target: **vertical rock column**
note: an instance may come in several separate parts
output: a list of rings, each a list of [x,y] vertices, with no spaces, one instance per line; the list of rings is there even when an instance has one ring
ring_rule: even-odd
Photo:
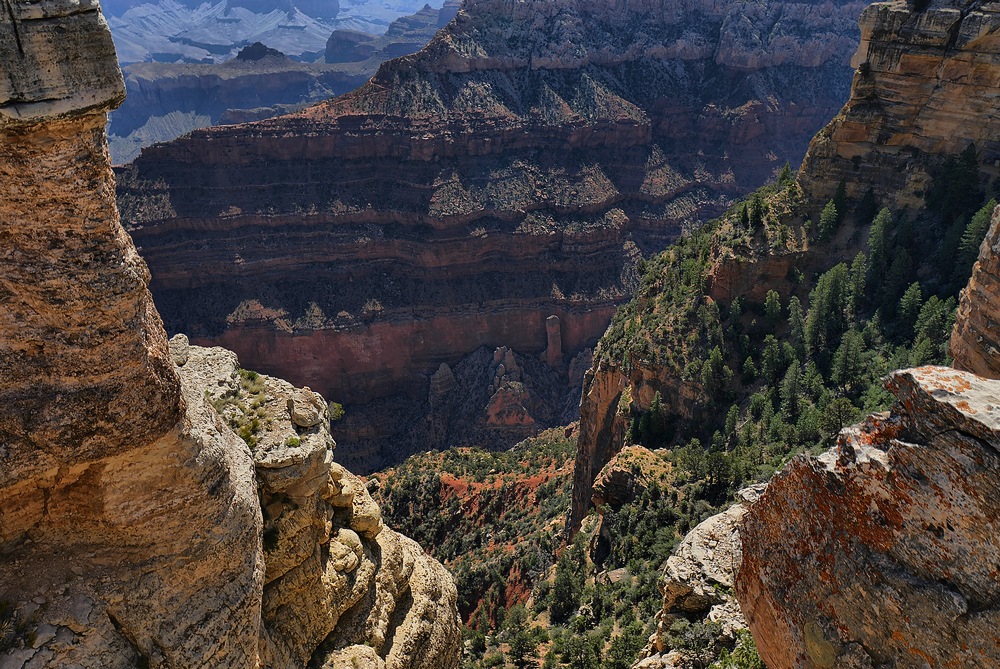
[[[555,369],[561,368],[563,361],[562,357],[561,336],[561,326],[559,316],[551,315],[545,321],[547,341],[546,356],[546,361],[549,366]]]
[[[0,488],[58,465],[106,457],[156,440],[178,422],[182,407],[179,384],[171,366],[162,324],[147,289],[148,271],[119,222],[105,136],[106,112],[120,104],[125,91],[109,31],[95,0],[83,0],[79,3],[5,1],[0,10],[0,61],[5,76],[0,77],[0,405]]]

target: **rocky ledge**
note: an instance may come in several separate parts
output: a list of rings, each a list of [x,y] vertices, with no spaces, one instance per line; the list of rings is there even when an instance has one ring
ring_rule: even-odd
[[[108,30],[95,5],[46,1],[7,3],[15,22],[0,22],[0,57],[8,75],[0,91],[0,398],[6,408],[0,418],[0,665],[6,669],[66,667],[125,669],[133,667],[300,668],[304,666],[451,669],[458,666],[460,641],[454,585],[449,575],[412,542],[381,526],[379,510],[358,480],[333,463],[326,402],[316,394],[272,379],[239,374],[233,353],[192,348],[180,337],[171,348],[147,287],[149,273],[119,222],[105,135],[106,112],[120,101],[123,89]]]
[[[996,379],[1000,377],[1000,283],[1000,211],[999,207],[994,212],[988,233],[982,245],[979,258],[974,267],[972,278],[962,294],[956,318],[956,325],[950,344],[955,367],[987,378]]]
[[[843,179],[849,196],[860,197],[871,187],[880,202],[920,207],[932,177],[948,155],[957,155],[974,143],[985,171],[995,177],[1000,153],[995,139],[1000,129],[995,100],[1000,64],[1000,44],[995,37],[1000,25],[1000,13],[994,3],[983,1],[939,0],[911,3],[900,1],[872,3],[861,15],[861,43],[852,63],[856,68],[850,99],[838,116],[813,141],[803,165],[803,185],[807,195],[819,203],[829,198]]]

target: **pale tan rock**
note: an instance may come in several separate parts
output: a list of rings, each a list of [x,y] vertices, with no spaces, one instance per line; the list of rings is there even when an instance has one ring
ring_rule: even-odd
[[[411,541],[382,526],[381,511],[362,480],[331,460],[334,446],[326,420],[307,429],[293,421],[288,402],[298,403],[303,396],[315,407],[326,406],[322,400],[309,400],[310,391],[297,389],[281,379],[239,372],[236,357],[225,349],[188,346],[188,360],[180,373],[199,379],[217,405],[228,404],[238,406],[236,426],[254,416],[264,428],[253,434],[252,452],[260,485],[259,493],[264,509],[264,557],[266,565],[262,605],[263,663],[277,667],[302,667],[313,657],[353,658],[371,662],[370,656],[341,652],[347,646],[366,644],[390,667],[457,668],[459,643],[456,586],[448,573]]]
[[[975,142],[984,173],[995,174],[1000,155],[995,139],[1000,129],[1000,121],[994,112],[1000,81],[1000,44],[994,36],[1000,26],[1000,7],[990,2],[959,3],[948,0],[933,0],[925,10],[917,11],[916,4],[897,0],[872,4],[860,15],[861,41],[852,63],[856,69],[850,99],[838,115],[812,141],[803,164],[799,181],[809,199],[821,206],[832,196],[843,179],[849,196],[861,198],[870,187],[881,204],[920,207],[935,170],[948,155],[956,155]]]
[[[124,81],[118,67],[111,35],[96,0],[44,0],[39,2],[13,1],[5,3],[5,14],[0,25],[0,60],[4,65],[5,76],[0,80],[0,129],[12,125],[59,120],[103,113],[117,107],[125,97]]]
[[[0,600],[12,606],[17,632],[0,656],[3,669],[170,667],[228,669],[299,668],[339,647],[368,645],[395,667],[458,667],[459,632],[454,581],[413,543],[381,527],[380,513],[361,482],[334,464],[323,399],[311,391],[239,370],[236,356],[227,350],[192,347],[184,336],[174,337],[171,350],[147,289],[149,274],[119,222],[104,133],[105,111],[117,102],[119,76],[107,27],[91,3],[7,2],[16,21],[0,20],[0,62],[6,69],[0,92],[0,391],[5,410],[0,416]],[[346,492],[351,496],[341,509],[327,501]],[[355,611],[349,627],[337,624],[348,609]],[[365,597],[380,605],[365,613]]]
[[[668,638],[671,625],[681,619],[697,619],[720,625],[720,645],[732,646],[736,641],[738,631],[747,629],[747,625],[732,590],[737,577],[736,572],[741,562],[742,544],[739,531],[740,523],[749,506],[759,498],[766,486],[759,485],[740,490],[738,502],[725,511],[707,519],[690,531],[667,561],[660,586],[663,597],[662,609],[657,613],[657,628],[636,664],[634,669],[691,669],[700,665],[681,651],[670,648]]]

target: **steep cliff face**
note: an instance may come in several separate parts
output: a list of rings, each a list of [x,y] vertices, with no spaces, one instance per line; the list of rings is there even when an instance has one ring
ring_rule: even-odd
[[[0,58],[8,75],[0,91],[0,231],[4,249],[0,280],[0,393],[6,408],[0,423],[0,661],[4,667],[257,667],[343,666],[339,658],[354,654],[373,667],[457,667],[459,650],[455,587],[449,576],[412,542],[381,527],[379,511],[357,480],[332,463],[326,403],[316,395],[267,378],[253,397],[223,402],[243,417],[255,410],[242,441],[212,405],[232,391],[237,360],[230,352],[191,350],[180,338],[171,351],[147,287],[148,271],[119,223],[104,131],[106,111],[122,100],[123,88],[108,30],[96,5],[23,2],[7,4],[15,20],[0,24]]]
[[[989,175],[996,177],[995,163],[1000,157],[995,140],[1000,124],[994,112],[997,73],[1000,68],[1000,42],[996,37],[1000,16],[993,4],[985,2],[934,1],[929,3],[881,2],[870,5],[861,16],[862,41],[853,62],[857,68],[849,101],[838,116],[813,140],[803,165],[803,185],[808,195],[821,201],[830,197],[841,180],[847,181],[849,194],[860,196],[871,187],[882,202],[898,199],[900,204],[919,207],[933,172],[948,154],[958,154],[973,142]]]
[[[1000,378],[1000,345],[997,334],[1000,330],[1000,291],[997,284],[1000,279],[1000,207],[994,211],[989,231],[981,247],[979,259],[974,268],[972,278],[963,292],[956,317],[956,325],[951,340],[951,350],[956,368],[974,373],[982,377],[993,379]]]
[[[768,179],[785,160],[796,163],[809,136],[846,98],[847,56],[853,48],[859,3],[748,3],[564,2],[471,2],[423,51],[384,65],[370,83],[353,93],[292,115],[245,126],[213,129],[150,150],[120,177],[120,203],[154,278],[152,288],[169,328],[232,347],[246,363],[312,386],[335,398],[368,399],[402,391],[422,397],[427,377],[443,362],[451,364],[480,346],[509,346],[522,353],[541,353],[546,347],[545,318],[556,314],[562,323],[563,362],[597,338],[633,284],[637,253],[657,250],[677,235],[682,224],[716,213],[725,202]]]

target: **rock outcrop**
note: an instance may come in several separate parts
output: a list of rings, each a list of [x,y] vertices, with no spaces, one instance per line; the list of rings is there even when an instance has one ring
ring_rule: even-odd
[[[105,136],[106,111],[119,103],[124,91],[109,33],[96,5],[47,1],[7,3],[14,20],[0,23],[0,56],[7,75],[0,93],[0,395],[5,404],[0,431],[0,667],[209,667],[220,668],[337,666],[344,653],[366,658],[370,667],[458,667],[459,641],[455,586],[446,572],[410,541],[381,526],[380,512],[358,480],[332,462],[326,403],[318,394],[262,377],[254,395],[240,396],[233,353],[192,348],[180,337],[171,349],[147,288],[148,272],[118,220]],[[213,403],[239,425],[240,437],[220,416]]]
[[[567,358],[592,345],[633,286],[638,255],[663,248],[685,225],[716,213],[731,199],[768,180],[785,161],[797,163],[808,139],[845,99],[860,2],[684,2],[537,0],[523,3],[472,1],[420,53],[388,62],[362,89],[298,113],[249,125],[209,129],[149,150],[119,177],[119,195],[125,218],[153,272],[153,293],[170,330],[235,350],[246,364],[315,388],[333,399],[351,398],[356,405],[392,395],[398,406],[425,395],[428,376],[443,362],[451,365],[479,347],[508,346],[523,354],[541,354],[547,346],[545,319],[555,314],[561,322],[561,351]],[[356,444],[338,433],[341,449],[353,451]]]
[[[240,369],[235,354],[225,349],[190,346],[182,334],[170,341],[183,384],[194,388],[250,444],[263,518],[264,580],[262,603],[262,666],[305,667],[311,660],[316,666],[339,669],[345,657],[372,655],[362,666],[402,669],[456,667],[460,638],[457,620],[457,594],[451,575],[413,541],[383,526],[381,512],[362,481],[332,460],[333,445],[325,400],[309,389],[297,389],[287,382]]]
[[[974,268],[969,284],[963,291],[950,344],[955,367],[991,379],[1000,379],[1000,282],[1000,211],[998,207],[994,212],[988,233],[981,247],[979,259]]]
[[[740,490],[738,502],[725,511],[702,522],[687,534],[674,553],[667,559],[660,588],[663,595],[663,606],[657,614],[657,627],[634,669],[687,669],[703,665],[698,658],[692,658],[682,649],[672,648],[670,643],[671,625],[680,620],[701,620],[719,625],[718,647],[733,647],[738,631],[746,629],[746,623],[733,592],[737,569],[741,563],[742,546],[739,528],[748,506],[757,500],[764,489],[763,484]]]
[[[880,202],[919,207],[934,172],[948,155],[957,155],[974,142],[986,175],[996,177],[1000,151],[995,140],[1000,130],[1000,120],[995,113],[995,100],[1000,68],[999,13],[993,3],[944,0],[910,3],[901,1],[872,3],[861,15],[861,42],[853,62],[856,69],[850,100],[836,118],[812,141],[802,169],[805,194],[819,203],[831,197],[841,180],[846,183],[848,195],[859,197],[870,187]]]
[[[997,539],[997,483],[1000,478],[1000,383],[948,368],[927,367],[893,373],[886,384],[899,400],[890,413],[870,416],[865,422],[842,433],[837,447],[820,458],[797,458],[771,480],[764,495],[744,517],[742,530],[743,554],[735,591],[763,658],[769,668],[840,667],[991,666],[1000,661],[1000,646],[994,631],[1000,619],[996,571],[1000,565],[1000,544]]]

